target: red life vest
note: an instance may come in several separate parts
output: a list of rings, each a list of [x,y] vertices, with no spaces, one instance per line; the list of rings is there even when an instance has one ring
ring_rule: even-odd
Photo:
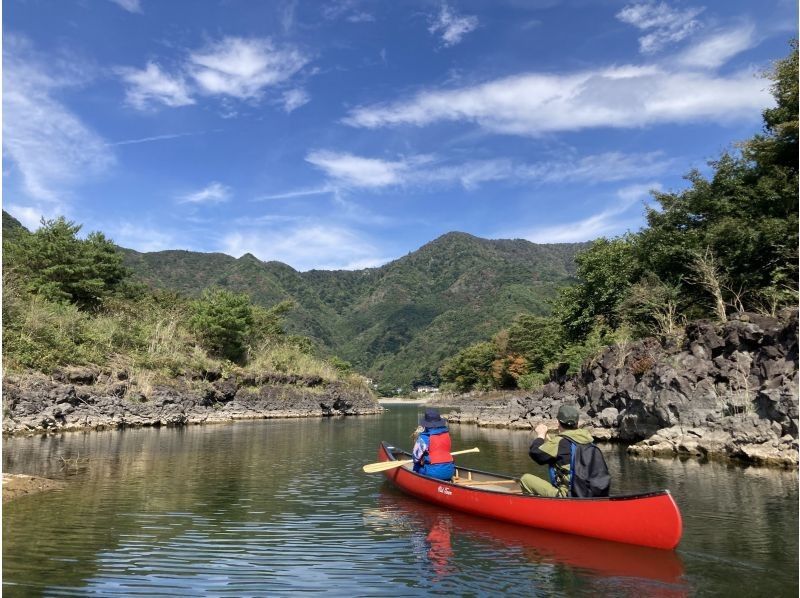
[[[453,461],[451,454],[451,440],[449,432],[442,433],[429,436],[429,441],[428,456],[430,464],[449,463]]]

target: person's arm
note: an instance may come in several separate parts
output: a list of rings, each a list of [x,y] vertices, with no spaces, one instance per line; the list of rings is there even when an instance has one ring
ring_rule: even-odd
[[[535,462],[541,465],[548,465],[553,463],[557,455],[557,442],[554,455],[553,450],[553,441],[547,439],[547,434],[548,428],[545,424],[541,423],[535,427],[534,431],[537,437],[532,442],[529,449],[529,455]]]
[[[428,446],[424,439],[421,435],[415,443],[412,452],[412,456],[415,462],[421,465],[423,462],[424,456],[428,450]]]

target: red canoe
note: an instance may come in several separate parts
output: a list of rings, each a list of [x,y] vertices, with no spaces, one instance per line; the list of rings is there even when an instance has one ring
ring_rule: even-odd
[[[552,498],[524,495],[517,481],[510,477],[457,466],[456,476],[450,483],[414,473],[409,464],[384,471],[387,478],[403,491],[418,498],[452,509],[515,524],[613,541],[670,550],[678,546],[682,533],[682,520],[677,506],[668,490],[643,494],[595,498]],[[377,456],[381,462],[411,458],[410,454],[382,442]]]

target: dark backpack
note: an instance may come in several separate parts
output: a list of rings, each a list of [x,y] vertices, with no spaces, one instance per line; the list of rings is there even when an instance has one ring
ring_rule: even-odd
[[[570,442],[571,448],[569,496],[582,498],[599,497],[609,496],[610,484],[610,475],[605,460],[601,451],[595,444],[579,444],[567,438]]]

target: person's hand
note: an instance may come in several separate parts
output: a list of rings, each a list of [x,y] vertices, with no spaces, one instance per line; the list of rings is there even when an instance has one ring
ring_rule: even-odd
[[[548,431],[548,426],[543,423],[540,423],[540,424],[536,426],[534,430],[538,438],[542,438],[543,439],[545,438]]]

